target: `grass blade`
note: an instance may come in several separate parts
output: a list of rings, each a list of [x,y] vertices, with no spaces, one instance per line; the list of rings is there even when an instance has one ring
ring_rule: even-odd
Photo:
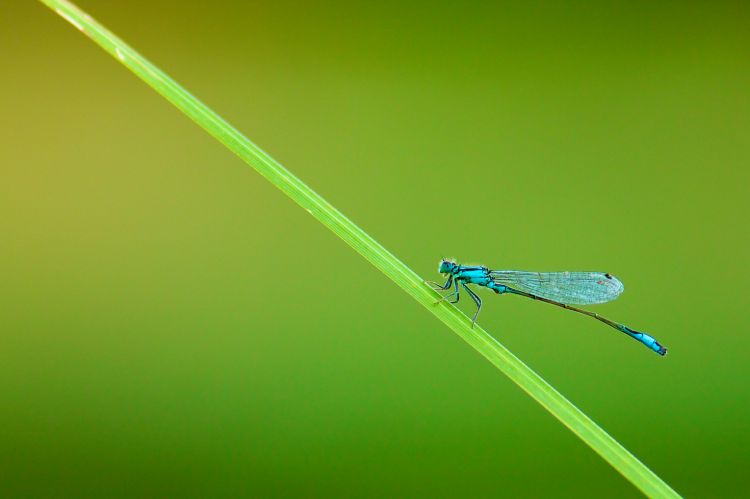
[[[518,385],[646,495],[662,497],[679,497],[677,493],[626,449],[525,364],[479,326],[472,329],[469,319],[456,308],[444,301],[439,305],[434,305],[438,295],[415,273],[366,233],[295,176],[164,73],[76,6],[65,0],[40,0],[80,30],[237,155],[321,222],[432,313]]]

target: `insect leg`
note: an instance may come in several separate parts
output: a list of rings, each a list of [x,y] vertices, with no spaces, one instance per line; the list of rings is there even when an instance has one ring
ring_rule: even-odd
[[[455,295],[455,300],[449,300],[449,302],[454,304],[458,302],[460,297],[458,285],[459,285],[459,281],[454,279],[453,282],[455,289],[456,290],[444,296],[439,300],[435,303],[435,304],[439,303],[444,300]]]
[[[481,310],[482,305],[482,301],[480,297],[465,284],[467,283],[462,283],[463,286],[474,301],[477,306],[477,310],[472,318],[472,328],[473,328],[479,314]]]
[[[445,290],[449,289],[451,285],[453,280],[453,276],[449,275],[448,279],[445,284],[441,285],[438,283],[434,281],[424,281],[424,282],[432,287],[436,290]]]

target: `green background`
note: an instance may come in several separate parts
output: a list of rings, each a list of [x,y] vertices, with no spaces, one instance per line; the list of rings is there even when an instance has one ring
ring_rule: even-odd
[[[35,2],[13,2],[0,15],[0,169],[0,493],[5,496],[433,496],[637,496],[637,490],[469,347],[333,235],[53,12]],[[611,271],[627,284],[624,296],[595,310],[655,336],[671,350],[665,359],[595,321],[529,300],[487,294],[480,323],[681,493],[692,497],[748,494],[748,245],[750,118],[749,9],[743,3],[517,4],[294,2],[79,1],[79,5],[201,98],[427,279],[434,278],[440,257],[510,269]]]

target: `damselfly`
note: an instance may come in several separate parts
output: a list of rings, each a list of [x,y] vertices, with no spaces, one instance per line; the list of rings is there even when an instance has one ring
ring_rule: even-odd
[[[450,303],[459,302],[459,284],[463,287],[477,305],[477,310],[472,319],[472,328],[482,307],[482,300],[467,284],[474,284],[486,287],[498,294],[509,293],[523,296],[548,303],[592,317],[628,335],[662,356],[668,352],[656,339],[645,333],[636,331],[592,312],[571,306],[572,304],[581,305],[603,303],[613,300],[619,296],[624,289],[623,283],[609,273],[593,272],[534,272],[503,270],[491,270],[483,266],[468,266],[458,264],[451,260],[443,259],[439,267],[439,272],[448,276],[447,281],[443,284],[427,281],[437,290],[448,290],[453,286],[455,290],[442,297],[440,301],[451,298]]]

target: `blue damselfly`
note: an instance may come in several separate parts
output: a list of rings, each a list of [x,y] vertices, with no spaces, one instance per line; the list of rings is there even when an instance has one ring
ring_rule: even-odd
[[[629,336],[640,342],[650,349],[663,356],[668,352],[656,339],[645,333],[634,330],[592,312],[572,306],[602,303],[613,300],[619,296],[624,289],[623,283],[609,273],[595,272],[533,272],[506,270],[492,270],[483,266],[470,266],[458,264],[452,260],[442,259],[439,268],[439,272],[448,276],[444,285],[428,281],[437,290],[448,290],[453,286],[454,290],[442,297],[440,301],[450,299],[451,304],[459,301],[459,284],[463,287],[477,305],[477,310],[472,319],[472,328],[482,307],[482,299],[467,285],[472,284],[486,287],[498,294],[510,293],[545,302],[592,317]]]

